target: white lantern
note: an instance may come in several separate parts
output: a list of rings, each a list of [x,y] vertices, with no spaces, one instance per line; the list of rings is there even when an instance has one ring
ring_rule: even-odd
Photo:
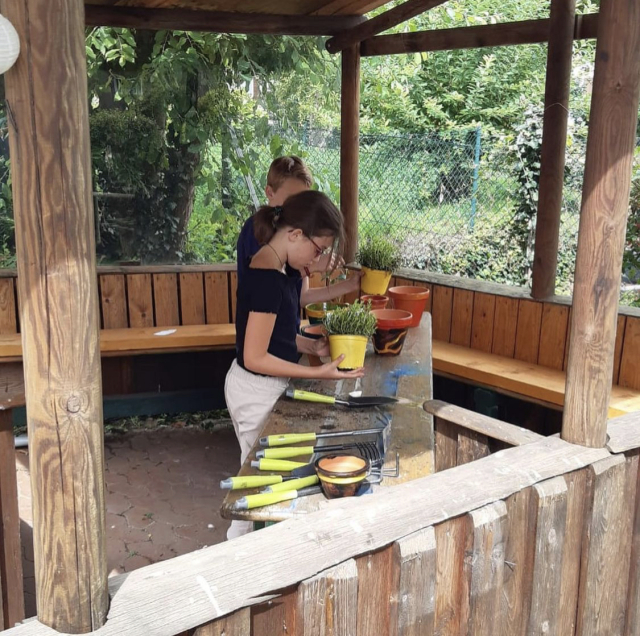
[[[3,74],[13,66],[20,52],[20,44],[19,37],[14,27],[5,17],[0,14],[0,74]]]

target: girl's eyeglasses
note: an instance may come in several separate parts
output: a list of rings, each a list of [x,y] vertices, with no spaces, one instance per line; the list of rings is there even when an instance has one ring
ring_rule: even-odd
[[[305,235],[308,240],[314,245],[316,253],[316,258],[322,256],[327,255],[331,252],[332,248],[331,246],[323,248],[322,248],[309,236]]]

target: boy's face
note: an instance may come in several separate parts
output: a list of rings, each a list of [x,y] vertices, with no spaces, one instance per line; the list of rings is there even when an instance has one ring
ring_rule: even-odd
[[[274,191],[270,185],[267,185],[265,191],[268,202],[271,207],[283,205],[286,199],[290,196],[300,193],[309,189],[305,183],[295,178],[290,177],[285,179],[278,189]]]

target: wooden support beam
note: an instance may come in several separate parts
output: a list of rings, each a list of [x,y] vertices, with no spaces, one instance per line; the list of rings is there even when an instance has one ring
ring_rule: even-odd
[[[223,12],[181,9],[161,9],[115,6],[86,5],[86,25],[92,27],[105,26],[157,30],[186,30],[203,32],[293,35],[333,35],[347,29],[352,28],[365,21],[364,17],[356,15],[324,16],[286,15],[231,12]]]
[[[4,76],[9,129],[22,335],[23,346],[33,506],[36,592],[39,621],[61,632],[80,633],[97,629],[105,622],[108,605],[106,555],[101,377],[98,338],[99,321],[92,203],[83,0],[1,0],[1,11],[14,25],[20,37],[22,50],[16,65]]]
[[[362,57],[382,55],[451,50],[541,43],[549,41],[551,19],[540,19],[469,27],[465,27],[378,36],[364,40],[361,44],[361,53]],[[572,39],[587,39],[596,37],[597,31],[598,14],[575,15]]]
[[[622,261],[631,178],[631,165],[636,137],[640,83],[640,0],[602,0],[600,8],[593,88],[576,261],[569,356],[568,362],[562,435],[565,440],[589,446],[602,447],[606,442],[607,411],[611,390]]]
[[[444,3],[446,0],[408,0],[402,4],[358,25],[344,31],[328,40],[325,46],[330,53],[337,53],[358,44],[365,39],[370,38],[411,18],[416,16]]]
[[[555,291],[555,285],[564,177],[567,129],[571,76],[571,69],[575,15],[575,0],[551,0],[549,36],[546,77],[541,162],[532,281],[532,297],[538,299],[551,297]]]
[[[342,55],[341,117],[341,152],[340,175],[340,206],[345,219],[346,241],[344,256],[346,263],[354,260],[357,249],[358,233],[358,182],[359,160],[359,117],[360,95],[360,58],[358,47],[353,47],[344,51]]]

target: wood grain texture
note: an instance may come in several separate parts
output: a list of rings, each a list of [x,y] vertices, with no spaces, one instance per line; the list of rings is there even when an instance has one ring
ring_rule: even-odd
[[[637,636],[640,632],[640,471],[638,471],[638,478],[636,483],[635,514],[633,523],[630,565],[629,585],[626,605],[625,628],[624,636]],[[634,450],[632,454],[637,455],[638,451]],[[627,502],[628,506],[632,502]]]
[[[627,387],[640,389],[640,318],[627,317],[626,322],[619,375],[619,385]]]
[[[296,628],[297,592],[296,587],[284,589],[278,598],[259,604],[251,606],[251,634],[257,636],[296,634]]]
[[[495,320],[496,297],[488,294],[476,293],[473,314],[473,324],[471,342],[472,348],[488,352],[492,352],[493,342],[493,336]]]
[[[328,579],[325,572],[322,572],[317,575],[300,583],[297,588],[296,633],[300,636],[313,636],[324,633],[326,629],[326,610],[325,605],[328,593]]]
[[[394,588],[394,572],[393,563],[394,551],[392,546],[382,550],[356,558],[356,564],[358,572],[357,636],[369,636],[374,633],[389,634],[391,629],[392,616],[397,614],[395,606],[398,600]]]
[[[618,303],[631,178],[631,167],[636,138],[640,84],[640,1],[618,2],[614,0],[602,0],[600,5],[593,86],[585,164],[582,201],[574,283],[571,341],[567,371],[567,386],[562,435],[566,439],[583,445],[602,446],[606,443],[606,419],[613,371]]]
[[[458,289],[454,289],[453,292],[451,329],[450,340],[453,344],[469,347],[471,342],[472,319],[474,311],[474,293],[466,290]]]
[[[434,285],[432,289],[432,303],[433,339],[448,342],[450,342],[453,301],[453,289],[449,287],[445,287],[438,285]]]
[[[17,332],[16,309],[16,301],[14,289],[14,278],[5,278],[0,280],[0,334],[11,334]]]
[[[154,327],[154,322],[152,283],[151,274],[136,274],[126,276],[129,323],[130,327]]]
[[[218,273],[214,272],[208,272],[204,274],[206,320],[207,324],[219,324],[231,322],[229,302],[229,285],[228,274],[223,272]]]
[[[609,420],[607,428],[607,438],[608,436],[607,448],[613,453],[620,453],[635,449],[640,447],[640,410]]]
[[[434,418],[435,440],[435,470],[438,472],[457,466],[458,426],[436,416]]]
[[[249,608],[244,608],[206,625],[199,627],[193,632],[193,636],[245,636],[250,633],[251,623],[251,613]]]
[[[606,634],[622,634],[624,630],[634,515],[634,506],[628,503],[635,501],[638,469],[638,455],[627,458],[621,454],[597,462],[587,468],[587,483],[592,497],[587,503],[586,522],[582,545],[580,579],[576,632],[581,636],[592,636]]]
[[[10,141],[19,295],[30,300],[20,304],[29,436],[33,515],[36,590],[39,620],[61,632],[88,632],[104,624],[108,607],[104,487],[104,462],[99,344],[99,317],[92,202],[83,1],[79,0],[27,0],[16,2],[1,1],[2,14],[13,23],[20,37],[22,50],[15,66],[4,76]]]
[[[518,299],[499,296],[496,299],[494,319],[492,346],[492,353],[510,358],[514,358],[518,312]]]
[[[180,324],[178,298],[178,290],[177,275],[174,273],[159,273],[153,275],[154,305],[155,321],[156,327],[175,326]]]
[[[536,363],[538,359],[538,354],[540,338],[540,332],[542,316],[542,303],[526,300],[520,300],[518,308],[518,319],[516,331],[516,339],[514,357],[521,361]]]
[[[203,275],[198,273],[181,273],[179,277],[180,301],[181,325],[196,325],[205,324],[205,308],[204,285]]]
[[[569,308],[564,306],[556,305],[548,303],[543,303],[540,336],[540,342],[538,356],[538,364],[542,366],[562,370],[564,361],[564,355],[566,346],[569,314]]]
[[[617,320],[615,345],[614,352],[614,364],[612,382],[614,385],[619,383],[620,365],[621,367],[622,354],[627,317],[619,314]],[[640,339],[637,344],[640,345]]]
[[[100,292],[102,312],[102,323],[104,329],[125,328],[128,326],[127,306],[127,300],[125,288],[125,277],[122,275],[105,275],[100,278]]]
[[[490,454],[487,436],[470,430],[460,428],[458,434],[457,465],[469,463],[486,456]]]
[[[231,321],[234,325],[235,323],[236,316],[237,298],[238,280],[237,276],[237,272],[231,272],[229,279],[229,295],[231,307]]]
[[[358,584],[358,572],[356,564],[352,558],[327,570],[326,620],[326,636],[355,636],[357,628],[357,614],[352,609],[357,606]]]

